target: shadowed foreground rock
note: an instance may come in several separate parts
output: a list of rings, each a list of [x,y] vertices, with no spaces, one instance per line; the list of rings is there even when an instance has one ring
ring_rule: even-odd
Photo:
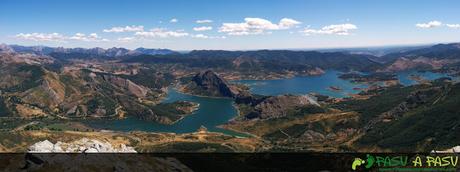
[[[57,154],[41,153],[33,154],[29,153],[27,154],[13,154],[3,155],[0,159],[1,160],[0,167],[3,171],[67,171],[71,172],[76,171],[146,171],[165,172],[169,171],[186,172],[193,171],[175,158],[167,157],[155,157],[148,154],[113,154],[109,153],[99,154],[62,154],[64,153]]]

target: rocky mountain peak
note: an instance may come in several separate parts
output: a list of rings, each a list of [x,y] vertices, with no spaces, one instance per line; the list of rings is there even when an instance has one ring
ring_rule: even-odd
[[[224,82],[224,79],[220,78],[216,73],[210,70],[208,70],[204,72],[201,72],[195,75],[192,80],[198,84],[198,85],[203,86],[208,85],[206,84],[211,84],[216,83],[214,84],[221,83],[227,84],[225,80]]]
[[[201,72],[195,75],[192,80],[195,85],[197,86],[196,88],[201,90],[212,96],[227,97],[234,97],[237,95],[236,91],[233,91],[231,87],[224,79],[220,77],[214,72],[210,70],[208,70],[204,72]]]

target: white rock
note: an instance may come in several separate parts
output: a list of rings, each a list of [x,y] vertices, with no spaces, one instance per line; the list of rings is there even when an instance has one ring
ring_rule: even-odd
[[[441,151],[438,151],[434,150],[430,152],[434,153],[460,153],[460,146],[455,146],[455,147],[445,150]]]
[[[84,153],[97,153],[100,151],[94,148],[90,148],[86,150],[85,149]]]
[[[44,153],[53,152],[54,146],[54,144],[47,140],[43,140],[45,141],[38,142],[33,145],[29,147],[29,152],[42,152]]]
[[[452,148],[454,152],[459,153],[460,153],[460,146],[456,146]]]
[[[107,153],[114,152],[136,153],[135,148],[127,146],[123,144],[120,145],[120,148],[115,148],[108,142],[102,142],[98,140],[92,140],[85,138],[68,143],[58,141],[55,145],[47,140],[36,143],[29,147],[29,152],[65,152],[94,153],[103,152]]]
[[[55,145],[54,143],[53,152],[64,152],[61,146],[62,144],[63,143],[58,141]]]

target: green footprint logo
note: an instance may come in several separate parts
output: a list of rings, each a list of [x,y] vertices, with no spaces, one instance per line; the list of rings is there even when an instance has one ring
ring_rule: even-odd
[[[365,161],[359,158],[355,158],[352,164],[352,170],[356,170],[357,167],[360,166],[365,163]]]
[[[367,154],[367,163],[365,167],[367,169],[371,168],[373,165],[375,161],[375,160],[374,156]]]

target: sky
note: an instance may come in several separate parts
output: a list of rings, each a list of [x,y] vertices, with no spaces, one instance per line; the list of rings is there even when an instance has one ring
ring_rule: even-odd
[[[195,0],[169,0],[165,1],[147,0],[78,0],[1,0],[0,5],[0,43],[26,45],[41,45],[59,47],[100,47],[104,48],[123,47],[132,49],[140,47],[151,48],[166,48],[176,50],[214,49],[235,50],[264,49],[297,49],[342,48],[423,44],[460,42],[460,1],[456,0],[348,0]]]

